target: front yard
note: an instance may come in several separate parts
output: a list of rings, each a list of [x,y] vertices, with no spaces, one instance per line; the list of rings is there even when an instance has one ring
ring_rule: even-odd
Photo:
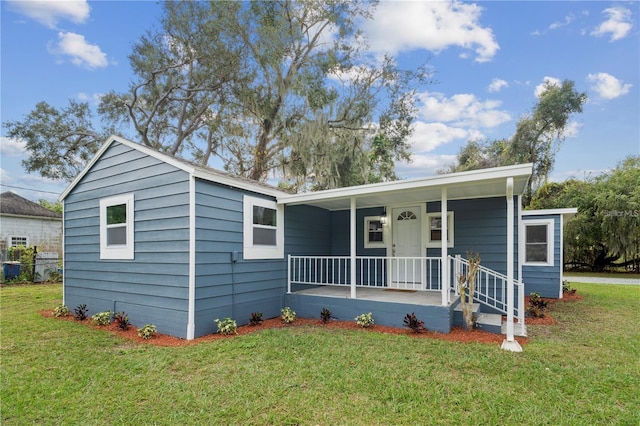
[[[639,286],[574,284],[583,300],[550,304],[550,312],[559,324],[528,327],[530,338],[522,353],[503,352],[498,345],[453,342],[355,330],[340,330],[313,326],[273,329],[182,347],[159,347],[134,343],[82,324],[43,317],[38,311],[51,309],[61,302],[61,284],[47,285],[7,286],[0,289],[1,421],[3,425],[26,424],[367,424],[640,424],[640,290]]]

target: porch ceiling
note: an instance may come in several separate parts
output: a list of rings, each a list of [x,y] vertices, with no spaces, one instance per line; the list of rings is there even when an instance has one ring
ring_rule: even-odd
[[[278,197],[278,203],[288,205],[310,205],[330,210],[338,210],[349,209],[351,196],[356,199],[356,207],[359,208],[417,203],[441,200],[441,188],[447,188],[447,200],[482,198],[506,196],[506,183],[508,178],[513,178],[514,184],[514,195],[522,195],[532,171],[532,164],[520,165],[441,175],[431,177],[380,183],[301,194]]]

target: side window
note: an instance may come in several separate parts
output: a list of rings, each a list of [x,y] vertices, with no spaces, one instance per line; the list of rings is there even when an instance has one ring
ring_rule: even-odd
[[[554,262],[553,255],[553,248],[554,244],[553,237],[553,220],[540,220],[538,221],[528,221],[524,225],[525,233],[524,237],[525,241],[525,260],[524,264],[530,265],[549,266],[553,266]]]
[[[440,247],[442,240],[442,217],[441,213],[427,213],[427,247]],[[453,212],[447,212],[447,247],[454,247],[454,217]]]
[[[243,247],[244,251],[243,256],[246,259],[272,259],[284,257],[284,210],[282,206],[278,206],[275,201],[268,200],[249,196],[243,196]]]
[[[111,197],[100,200],[100,259],[117,259],[130,260],[134,259],[134,197],[132,193],[124,195]]]
[[[12,236],[10,237],[9,238],[9,247],[13,247],[22,246],[27,247],[28,245],[28,237],[26,236]]]
[[[382,219],[380,216],[368,216],[364,218],[364,248],[385,248],[384,233],[384,227]]]

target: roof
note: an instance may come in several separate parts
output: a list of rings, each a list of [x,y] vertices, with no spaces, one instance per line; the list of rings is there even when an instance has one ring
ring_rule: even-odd
[[[577,214],[578,210],[577,208],[564,208],[560,209],[550,209],[530,210],[526,210],[522,211],[522,216],[548,215],[573,215]]]
[[[139,144],[118,136],[111,135],[95,155],[91,161],[66,189],[61,193],[60,200],[64,200],[66,197],[88,172],[110,146],[114,143],[120,143],[182,170],[194,177],[205,180],[262,194],[276,197],[288,193],[273,186],[265,183],[256,181],[226,172],[203,166],[163,153],[149,147]]]
[[[547,215],[545,216],[554,215],[560,215],[562,218],[564,224],[574,216],[577,214],[578,210],[577,208],[561,208],[559,209],[551,209],[529,210],[525,210],[521,212],[523,217],[540,216]]]
[[[441,200],[442,190],[447,189],[447,200],[496,197],[507,195],[507,179],[513,178],[513,195],[521,195],[524,191],[529,178],[532,172],[532,164],[525,164],[470,171],[420,178],[341,188],[301,194],[278,196],[278,203],[288,205],[308,204],[331,210],[340,210],[350,208],[350,198],[355,198],[357,208],[372,207],[405,203],[419,203]]]
[[[44,218],[61,219],[62,215],[46,208],[36,203],[26,199],[10,191],[0,193],[0,214],[6,215],[25,216],[29,216],[39,218]]]
[[[350,199],[354,197],[358,208],[441,200],[442,188],[447,188],[447,200],[507,196],[507,178],[513,178],[513,194],[518,195],[523,193],[532,171],[532,164],[508,166],[420,178],[333,189],[309,193],[291,194],[267,184],[199,165],[168,155],[112,134],[91,161],[59,197],[63,201],[112,144],[117,142],[139,151],[184,171],[194,177],[229,186],[275,197],[279,204],[290,205],[307,204],[331,210],[350,209]]]

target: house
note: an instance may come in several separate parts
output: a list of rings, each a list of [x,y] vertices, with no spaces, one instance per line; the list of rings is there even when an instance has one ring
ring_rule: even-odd
[[[113,135],[60,197],[64,202],[64,303],[71,308],[84,302],[90,311],[125,311],[134,325],[155,324],[160,332],[190,339],[217,331],[214,318],[233,317],[240,324],[247,323],[251,312],[261,311],[265,317],[277,317],[284,306],[289,306],[301,316],[317,317],[322,307],[328,307],[338,318],[349,319],[371,310],[377,324],[401,325],[405,314],[414,311],[429,329],[448,333],[455,324],[459,302],[456,280],[468,270],[467,252],[478,252],[482,258],[476,297],[485,314],[507,315],[507,349],[517,349],[515,317],[523,326],[525,285],[521,279],[521,232],[520,197],[532,172],[529,164],[293,195],[269,186],[171,157]]]
[[[563,229],[568,220],[577,214],[577,208],[567,208],[563,209],[527,210],[522,212],[522,224],[523,246],[520,250],[524,253],[521,265],[521,273],[525,280],[527,293],[538,292],[542,297],[553,298],[562,298],[563,292],[562,282],[563,278]]]
[[[24,198],[12,192],[8,191],[0,194],[0,249],[3,255],[2,259],[6,261],[6,251],[9,247],[22,246],[37,246],[39,251],[57,252],[61,254],[62,248],[62,215]]]

